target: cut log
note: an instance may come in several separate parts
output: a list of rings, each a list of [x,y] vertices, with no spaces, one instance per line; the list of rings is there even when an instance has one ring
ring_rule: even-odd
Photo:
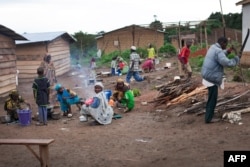
[[[172,99],[168,104],[167,102],[167,106],[169,106],[173,104],[181,103],[181,102],[185,101],[192,96],[198,94],[205,94],[207,91],[205,86],[202,86],[197,88],[191,92],[186,94],[187,93],[182,94],[182,95],[177,97],[177,98]]]
[[[241,94],[238,96],[229,100],[222,102],[216,105],[217,106],[219,106],[233,101],[240,98],[241,97],[249,93],[250,90],[247,91],[242,94]]]

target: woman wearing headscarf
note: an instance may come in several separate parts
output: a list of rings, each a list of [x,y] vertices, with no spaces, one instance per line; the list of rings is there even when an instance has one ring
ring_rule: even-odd
[[[51,55],[47,54],[46,54],[43,61],[41,62],[40,67],[43,67],[44,69],[44,73],[45,77],[49,79],[50,81],[50,83],[53,89],[54,84],[57,83],[55,71],[55,68],[53,62],[51,60]]]
[[[123,79],[119,78],[117,81],[116,85],[115,90],[111,98],[111,99],[115,101],[118,107],[122,107],[125,108],[124,111],[125,112],[131,111],[134,107],[135,103],[134,101],[134,97],[133,93],[130,89],[129,85],[125,83]]]
[[[42,67],[44,70],[44,76],[49,79],[50,83],[50,98],[48,99],[53,100],[49,102],[51,103],[57,103],[55,102],[56,96],[56,92],[53,91],[53,86],[54,88],[55,83],[57,83],[55,68],[53,62],[51,60],[51,55],[50,55],[47,53],[44,57],[43,61],[41,62],[40,67]],[[53,105],[57,106],[60,104],[55,104]]]
[[[17,121],[18,119],[17,109],[22,109],[22,108],[21,104],[23,103],[27,105],[29,108],[30,106],[30,104],[25,101],[22,97],[23,96],[20,96],[17,90],[11,90],[9,94],[9,98],[7,98],[4,104],[4,109],[10,117],[10,121]]]
[[[87,118],[90,116],[97,122],[100,124],[104,125],[109,124],[112,122],[113,115],[114,113],[112,107],[108,105],[108,102],[105,94],[103,90],[104,88],[103,84],[100,82],[96,82],[94,88],[94,90],[96,94],[94,95],[92,103],[85,103],[82,107],[81,114]]]
[[[70,89],[65,88],[60,84],[56,84],[55,89],[57,92],[57,100],[60,104],[61,110],[62,111],[64,116],[72,117],[72,114],[71,105],[76,104],[76,105],[78,108],[80,112],[81,108],[81,100],[75,92]]]

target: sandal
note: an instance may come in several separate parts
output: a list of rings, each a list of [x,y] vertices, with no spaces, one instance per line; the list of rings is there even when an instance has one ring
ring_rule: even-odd
[[[37,121],[36,126],[44,126],[44,124],[39,122],[38,123]]]
[[[113,118],[113,119],[117,120],[115,119],[118,119],[122,118],[122,115],[114,113]]]

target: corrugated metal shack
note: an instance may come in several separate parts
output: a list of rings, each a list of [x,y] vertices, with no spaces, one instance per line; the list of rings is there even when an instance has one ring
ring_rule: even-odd
[[[69,71],[70,69],[70,44],[76,41],[74,38],[66,32],[49,32],[45,33],[26,33],[22,35],[30,41],[21,41],[16,43],[17,47],[16,49],[17,61],[17,69],[20,71],[18,76],[20,82],[28,82],[33,80],[37,76],[36,71],[44,57],[47,53],[51,55],[54,65],[56,69],[56,75],[59,76]]]
[[[12,30],[2,25],[0,25],[0,97],[5,97],[11,90],[16,89],[16,78],[17,74],[16,63],[16,59],[15,48],[16,50],[15,40],[26,40],[26,38],[16,33]]]

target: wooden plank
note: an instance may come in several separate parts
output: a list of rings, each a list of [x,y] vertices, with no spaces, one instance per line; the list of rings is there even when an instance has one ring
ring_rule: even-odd
[[[42,55],[42,56],[46,54],[46,44],[44,43],[30,43],[32,44],[28,44],[16,45],[16,54],[17,56],[22,55],[27,55],[31,56],[36,55]]]
[[[64,74],[69,71],[70,71],[70,66],[63,68],[56,71],[56,75],[59,76]]]
[[[70,71],[70,68],[64,68],[62,69],[61,69],[56,72],[57,76],[63,75],[64,74],[69,71]]]
[[[20,74],[19,72],[18,78],[33,78],[33,80],[36,76],[37,78],[37,74]]]
[[[4,87],[0,87],[0,94],[8,93],[10,91],[14,89],[16,89],[16,84],[12,84],[8,85]]]
[[[1,41],[0,44],[0,48],[15,48],[15,42],[13,41]]]
[[[16,55],[0,55],[0,62],[14,61],[16,60]]]
[[[51,49],[49,48],[56,46],[54,45],[68,46],[69,46],[69,42],[64,39],[61,37],[60,37],[55,40],[52,41],[54,42],[49,43],[48,48]]]
[[[68,58],[70,58],[69,54],[68,53],[64,53],[64,54],[57,55],[52,57],[52,61],[55,62],[57,60]]]
[[[5,92],[7,93],[0,94],[0,97],[3,98],[7,97],[9,94],[9,92]]]
[[[8,74],[6,75],[0,76],[0,82],[2,82],[11,78],[15,78],[16,74]]]
[[[25,66],[24,65],[20,66],[17,66],[17,69],[20,70],[35,70],[36,71],[39,66],[40,65],[35,65],[27,66],[29,65]]]
[[[16,64],[17,62],[17,66],[24,66],[22,65],[26,66],[28,63],[29,66],[32,65],[34,66],[35,65],[39,66],[41,63],[41,61],[17,61]]]
[[[48,145],[54,142],[56,140],[52,139],[0,139],[0,145],[4,145],[2,144],[9,145],[28,145],[26,144],[33,145]]]
[[[11,55],[9,54],[14,55],[15,55],[15,49],[14,48],[10,48],[8,49],[0,49],[0,55]]]
[[[50,53],[52,57],[52,58],[57,56],[60,55],[68,55],[66,56],[70,55],[70,50],[69,49],[65,49],[63,50],[62,50],[55,52]]]
[[[19,69],[19,74],[37,74],[37,68],[35,69]]]
[[[16,77],[14,77],[9,79],[8,79],[4,81],[1,81],[0,83],[0,87],[2,87],[6,86],[10,84],[16,84]]]
[[[16,74],[17,73],[16,68],[7,68],[5,69],[1,69],[0,72],[0,76],[2,76],[10,74]]]
[[[69,61],[65,61],[58,64],[55,64],[55,68],[57,69],[69,64],[70,66],[70,59]]]
[[[50,48],[49,52],[52,56],[52,53],[62,51],[66,51],[70,49],[67,47],[61,46],[63,47],[56,47]]]
[[[18,81],[20,83],[25,83],[30,82],[28,83],[33,83],[34,79],[35,78],[19,78]]]
[[[16,67],[16,62],[14,61],[9,61],[5,62],[0,62],[0,69],[8,68],[12,67]]]
[[[28,60],[33,61],[38,61],[43,60],[44,57],[45,56],[38,53],[36,54],[34,53],[30,55],[26,54],[28,55],[19,55],[21,54],[17,55],[17,60],[20,61],[30,61]]]

